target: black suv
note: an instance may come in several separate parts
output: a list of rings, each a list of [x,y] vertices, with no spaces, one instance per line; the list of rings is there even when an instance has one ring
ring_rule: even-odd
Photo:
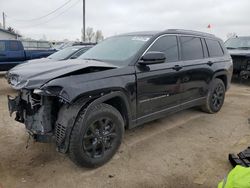
[[[68,152],[71,159],[78,165],[89,167],[98,167],[110,160],[121,144],[125,128],[131,128],[164,116],[169,113],[175,112],[195,106],[199,106],[208,113],[215,113],[220,110],[224,102],[225,92],[230,85],[233,68],[231,58],[224,46],[223,42],[213,35],[199,32],[180,30],[167,30],[163,32],[144,32],[132,33],[111,37],[92,48],[77,59],[64,61],[32,64],[28,64],[24,67],[17,68],[7,73],[9,82],[13,88],[19,90],[19,95],[15,98],[9,97],[9,107],[10,113],[16,112],[16,120],[25,124],[26,128],[36,141],[44,142],[55,141],[58,151],[65,153]]]

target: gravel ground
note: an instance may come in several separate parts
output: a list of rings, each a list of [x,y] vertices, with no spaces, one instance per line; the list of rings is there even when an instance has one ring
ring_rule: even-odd
[[[189,188],[203,187],[206,188],[216,187],[218,182],[227,174],[231,167],[227,159],[230,152],[237,153],[244,149],[250,145],[250,123],[248,119],[250,118],[250,82],[240,83],[234,82],[227,94],[224,107],[218,114],[210,115],[202,112],[197,109],[190,109],[144,125],[134,129],[126,131],[123,143],[119,151],[109,163],[100,168],[92,170],[78,167],[71,162],[67,156],[56,152],[54,144],[42,144],[31,141],[28,148],[26,149],[27,141],[28,137],[23,125],[15,122],[13,117],[9,117],[6,94],[15,94],[15,91],[9,88],[2,74],[0,74],[0,188],[16,188],[69,187],[146,187]]]

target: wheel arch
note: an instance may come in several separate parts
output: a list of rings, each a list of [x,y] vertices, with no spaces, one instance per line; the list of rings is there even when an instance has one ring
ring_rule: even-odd
[[[227,72],[225,71],[218,71],[220,72],[216,72],[213,77],[213,79],[217,79],[215,78],[222,80],[224,84],[226,89],[230,88],[229,87],[229,80],[227,74]]]
[[[117,109],[121,114],[124,120],[125,126],[125,128],[129,127],[132,121],[131,114],[131,109],[130,104],[128,101],[126,94],[120,91],[115,91],[117,92],[112,92],[109,94],[103,96],[99,98],[98,98],[91,103],[89,105],[86,110],[86,114],[88,110],[91,107],[101,103],[109,104],[110,105]]]
[[[126,94],[121,91],[114,91],[102,96],[90,98],[87,99],[82,97],[83,98],[79,98],[72,104],[65,104],[60,110],[58,114],[58,118],[56,122],[56,127],[61,126],[65,129],[65,133],[63,138],[60,138],[60,143],[57,142],[57,146],[59,151],[63,153],[65,153],[68,151],[70,136],[76,120],[81,110],[85,109],[85,115],[87,114],[92,107],[96,105],[101,103],[105,103],[110,105],[117,109],[121,114],[124,120],[125,128],[129,127],[132,121],[130,104],[126,95]],[[57,130],[55,134],[56,139],[58,139]],[[60,137],[61,131],[59,129],[58,133]]]

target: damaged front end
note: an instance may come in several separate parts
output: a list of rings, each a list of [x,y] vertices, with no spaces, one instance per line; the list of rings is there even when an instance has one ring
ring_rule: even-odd
[[[236,74],[242,79],[248,79],[250,76],[250,55],[231,55],[233,60],[234,74]]]
[[[50,142],[54,140],[54,127],[57,116],[57,112],[61,105],[61,102],[52,96],[46,96],[35,94],[33,90],[29,90],[23,89],[19,91],[19,95],[14,98],[8,96],[8,103],[10,115],[16,112],[15,120],[21,123],[24,123],[29,133],[36,141],[41,142]]]

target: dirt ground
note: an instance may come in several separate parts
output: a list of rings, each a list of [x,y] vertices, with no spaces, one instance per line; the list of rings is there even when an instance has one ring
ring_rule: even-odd
[[[201,187],[208,188],[216,187],[218,182],[226,175],[231,168],[227,158],[230,152],[237,153],[244,149],[250,145],[250,82],[242,83],[234,82],[227,94],[224,107],[218,114],[210,115],[202,112],[197,109],[190,109],[144,125],[135,129],[126,131],[123,143],[119,151],[109,163],[97,169],[92,170],[78,167],[70,161],[66,155],[55,152],[55,144],[45,144],[30,142],[29,146],[26,150],[26,145],[28,137],[23,125],[16,122],[9,115],[7,108],[7,102],[6,95],[16,93],[9,88],[2,74],[0,74],[0,187],[7,188],[17,188],[68,187],[138,187],[197,188]]]

